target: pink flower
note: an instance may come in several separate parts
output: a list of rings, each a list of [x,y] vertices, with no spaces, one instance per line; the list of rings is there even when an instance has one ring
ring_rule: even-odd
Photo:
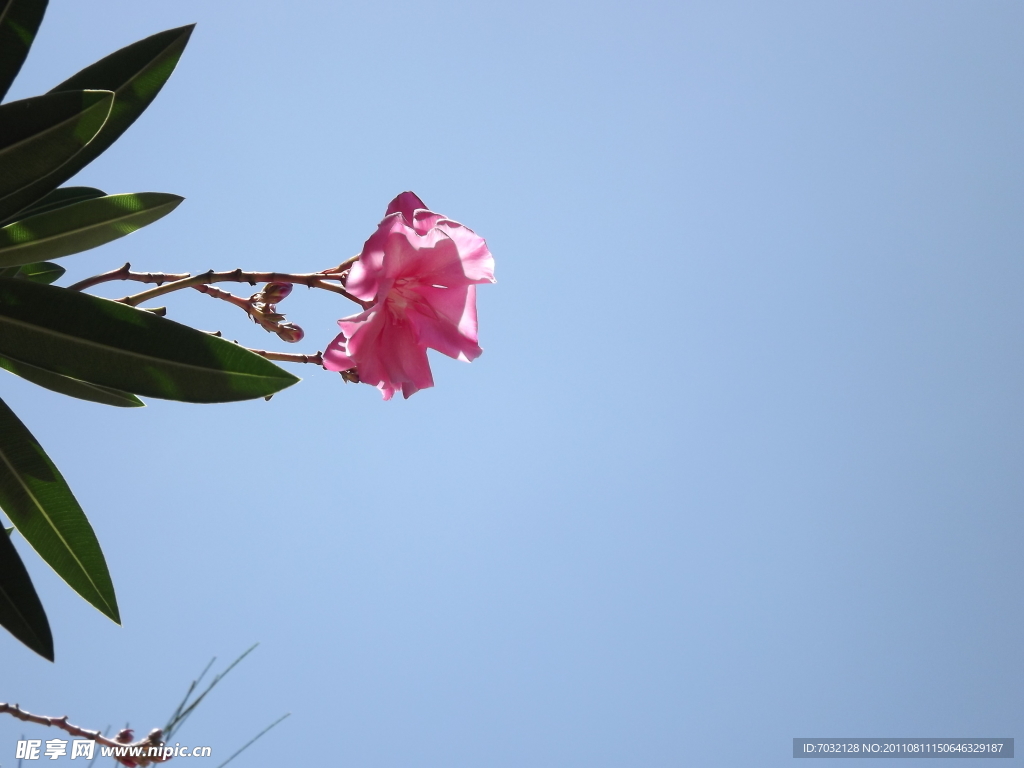
[[[374,302],[365,312],[338,321],[342,332],[329,346],[323,356],[325,369],[339,371],[356,368],[360,381],[379,387],[387,401],[400,389],[405,397],[434,384],[425,350],[429,347],[456,359],[471,361],[483,352],[478,344],[475,284],[494,282],[493,259],[484,240],[468,228],[426,209],[424,204],[413,192],[405,192],[393,199],[375,233],[367,240],[348,277],[345,288],[360,300]]]

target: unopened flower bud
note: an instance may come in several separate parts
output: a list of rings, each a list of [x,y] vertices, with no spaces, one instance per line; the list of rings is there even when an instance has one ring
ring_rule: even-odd
[[[304,331],[298,326],[292,323],[283,323],[277,327],[277,334],[281,340],[290,343],[294,343],[300,341],[304,338]]]
[[[273,282],[266,285],[262,292],[263,302],[270,304],[275,304],[286,298],[292,291],[293,286],[289,283]]]

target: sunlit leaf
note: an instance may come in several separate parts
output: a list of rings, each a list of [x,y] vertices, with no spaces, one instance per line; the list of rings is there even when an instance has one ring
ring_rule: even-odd
[[[0,221],[5,220],[55,187],[56,183],[39,187],[41,183],[67,165],[101,130],[114,102],[114,94],[105,90],[81,90],[49,94],[13,102],[0,106]]]
[[[104,557],[90,523],[60,473],[36,440],[8,406],[0,400],[0,506],[24,538],[51,567],[82,597],[115,622],[120,623],[116,599]]]
[[[173,71],[195,25],[190,25],[158,33],[119,50],[84,69],[54,88],[50,93],[80,90],[107,90],[115,93],[114,104],[109,117],[101,132],[89,146],[67,163],[17,194],[13,201],[16,212],[33,203],[69,179],[109,147],[139,116],[153,100]],[[10,214],[1,214],[0,221],[8,219]]]
[[[29,51],[45,12],[47,5],[47,0],[0,0],[0,101],[5,96],[21,68]]]
[[[41,262],[37,263],[32,263],[21,266],[15,276],[21,279],[25,279],[44,284],[50,285],[65,274],[66,270],[59,265],[47,262]]]
[[[11,529],[7,529],[8,536],[0,536],[0,624],[32,650],[51,661],[55,660],[52,636],[46,615],[25,567],[10,537]]]
[[[93,248],[124,236],[161,218],[174,209],[184,198],[162,192],[112,195],[78,202],[8,224],[0,229],[0,266],[12,266],[61,257]]]
[[[18,218],[21,219],[78,202],[103,196],[107,193],[93,187],[75,186],[58,188],[47,194],[35,203],[18,212]]]
[[[95,385],[48,371],[10,358],[0,357],[0,367],[37,385],[58,393],[84,400],[117,407],[141,407],[145,404],[134,395],[116,390]]]
[[[190,402],[225,402],[265,397],[297,382],[297,378],[269,361],[230,342],[127,305],[62,288],[13,279],[0,279],[0,354],[61,375],[134,394]]]

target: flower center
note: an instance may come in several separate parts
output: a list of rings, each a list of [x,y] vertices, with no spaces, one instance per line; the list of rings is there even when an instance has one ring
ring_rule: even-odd
[[[389,292],[386,299],[386,304],[389,311],[397,317],[404,317],[406,312],[406,308],[417,300],[414,289],[417,281],[414,278],[404,277],[396,279]]]

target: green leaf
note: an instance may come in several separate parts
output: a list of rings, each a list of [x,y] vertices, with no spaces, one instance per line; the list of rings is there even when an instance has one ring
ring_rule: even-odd
[[[21,266],[15,276],[19,279],[26,279],[47,285],[51,284],[65,274],[66,270],[61,266],[47,262],[41,262],[28,264]]]
[[[0,279],[0,354],[52,372],[97,385],[151,397],[191,402],[228,402],[267,396],[299,381],[296,377],[265,359],[227,341],[127,305],[58,287],[42,285],[23,280]]]
[[[8,406],[0,399],[0,506],[25,539],[48,564],[82,597],[115,622],[121,623],[113,587],[102,552],[93,530],[85,515],[62,476],[36,440]]]
[[[117,407],[141,407],[145,404],[134,395],[113,389],[102,387],[57,374],[10,358],[0,357],[0,367],[37,385],[55,392],[80,399]]]
[[[57,183],[34,190],[39,184],[60,170],[100,132],[114,103],[114,96],[110,91],[91,90],[54,93],[14,102],[0,106],[0,220],[6,219],[51,190]]]
[[[81,201],[105,196],[106,193],[96,188],[88,187],[73,186],[55,189],[27,208],[19,212],[18,217],[24,218],[75,203]]]
[[[14,527],[9,527],[11,528],[5,528],[5,530],[8,536],[12,535],[15,529]]]
[[[11,278],[26,279],[45,284],[51,284],[61,277],[66,271],[63,267],[47,262],[41,262],[20,266],[0,267],[0,278]]]
[[[32,650],[50,661],[55,660],[52,636],[46,615],[26,569],[10,537],[11,529],[7,529],[8,536],[0,536],[0,624]]]
[[[73,203],[61,208],[19,220],[0,228],[0,267],[26,264],[46,259],[58,258],[93,248],[124,236],[165,216],[184,200],[180,196],[163,193],[138,193],[113,195]]]
[[[0,0],[0,100],[3,99],[24,63],[47,7],[47,0]]]
[[[113,91],[115,95],[114,104],[109,117],[101,132],[89,146],[64,165],[20,192],[12,202],[17,207],[8,213],[0,213],[0,221],[7,220],[11,214],[33,203],[69,179],[108,148],[139,116],[153,100],[171,74],[187,43],[194,24],[159,33],[121,49],[84,69],[53,89],[50,94],[81,89]]]

